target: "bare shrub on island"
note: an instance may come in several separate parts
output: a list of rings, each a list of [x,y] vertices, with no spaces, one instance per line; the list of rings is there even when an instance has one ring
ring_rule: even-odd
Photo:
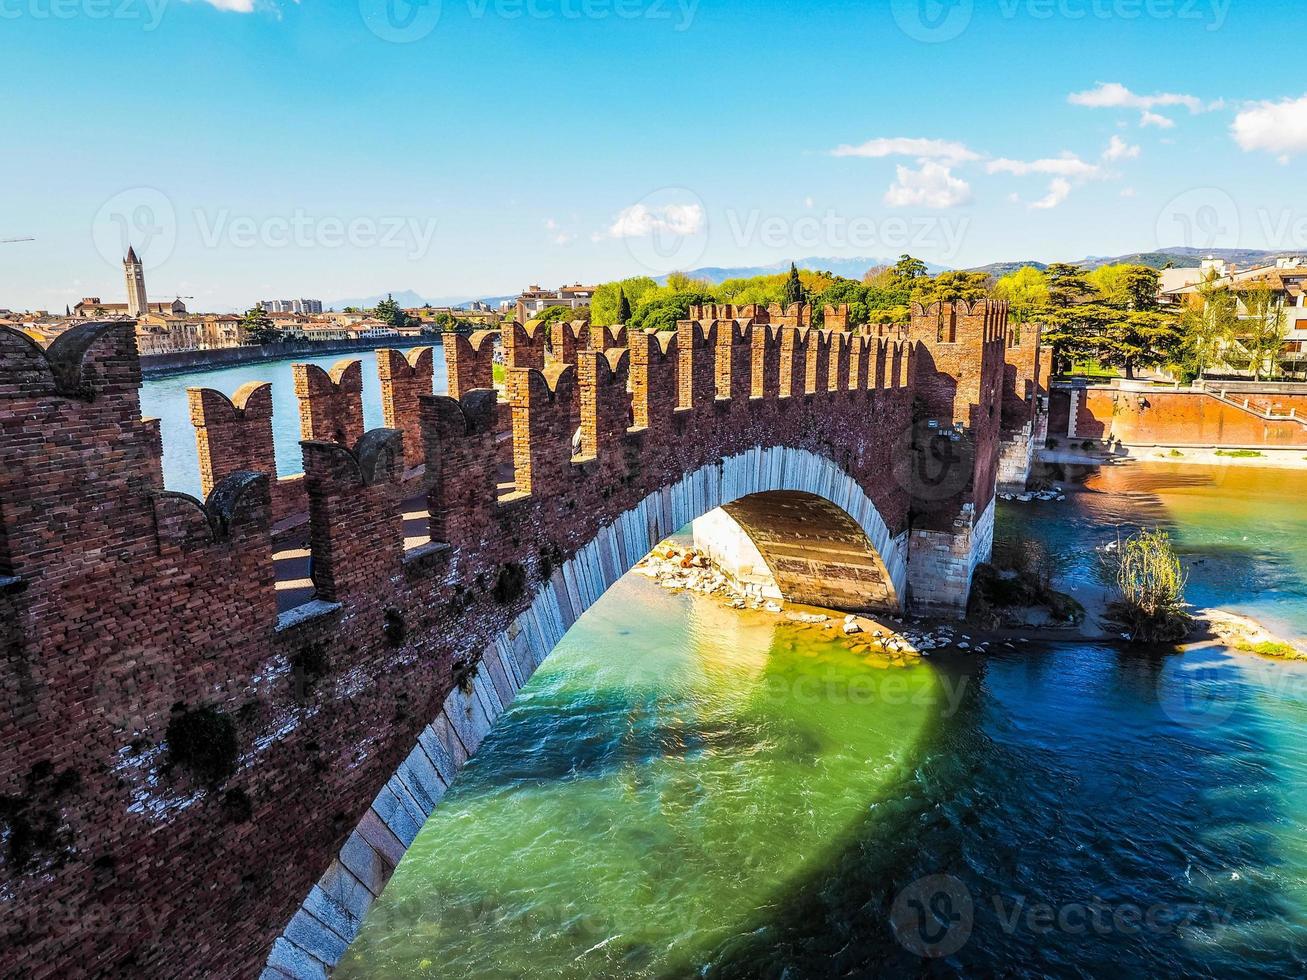
[[[1130,641],[1139,644],[1161,644],[1178,642],[1187,636],[1192,626],[1192,619],[1186,609],[1184,591],[1187,577],[1166,531],[1142,529],[1124,540],[1109,554],[1108,562],[1119,591],[1119,598],[1108,606],[1107,620],[1122,630]]]

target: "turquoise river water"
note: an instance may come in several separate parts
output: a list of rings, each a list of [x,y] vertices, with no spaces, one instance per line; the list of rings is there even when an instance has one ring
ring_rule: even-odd
[[[427,823],[373,909],[336,975],[350,978],[517,977],[1203,976],[1304,976],[1307,966],[1307,663],[1273,661],[1211,645],[1180,655],[1142,654],[1093,640],[997,647],[987,656],[937,655],[914,666],[889,668],[820,633],[762,613],[744,613],[628,575],[579,621],[506,713]],[[1253,615],[1288,637],[1307,639],[1307,472],[1134,464],[1097,474],[1059,503],[1001,506],[998,536],[1032,535],[1046,541],[1066,582],[1091,579],[1097,549],[1132,524],[1165,525],[1175,534],[1190,572],[1190,599]],[[192,376],[148,384],[164,412]]]

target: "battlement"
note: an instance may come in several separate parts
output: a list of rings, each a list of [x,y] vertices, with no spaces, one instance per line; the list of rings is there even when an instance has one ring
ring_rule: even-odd
[[[21,974],[26,961],[156,975],[257,973],[276,937],[338,853],[350,863],[349,878],[378,894],[395,862],[377,812],[391,813],[412,792],[391,777],[468,670],[521,620],[541,593],[560,596],[575,617],[602,587],[565,580],[559,567],[585,550],[615,578],[627,566],[609,551],[610,535],[634,555],[709,505],[698,479],[729,501],[725,460],[743,460],[767,487],[811,489],[875,515],[879,547],[907,540],[922,492],[894,463],[913,451],[914,402],[925,402],[964,424],[973,454],[955,521],[983,511],[990,426],[1000,422],[1006,308],[983,305],[914,311],[908,331],[875,336],[811,327],[811,309],[699,308],[673,332],[655,334],[610,327],[531,323],[444,339],[449,394],[432,393],[432,348],[377,352],[386,427],[363,431],[361,362],[295,367],[304,476],[274,480],[271,389],[257,382],[231,394],[190,390],[205,500],[163,489],[158,424],[140,419],[140,363],[131,323],[79,324],[45,350],[15,331],[0,328],[0,795],[21,796],[34,765],[77,773],[82,790],[59,804],[69,843],[42,844],[24,866],[0,866],[0,886],[20,910],[67,905],[60,930],[21,915],[2,926],[0,975]],[[226,719],[240,748],[225,775],[206,781],[169,756],[167,733],[172,713],[204,706]],[[294,497],[307,518],[303,555],[275,557],[273,527]],[[297,570],[307,601],[279,613],[277,595],[286,561]],[[86,887],[110,863],[116,887]],[[355,826],[372,844],[342,853]],[[423,543],[404,542],[426,507]],[[496,348],[502,348],[506,381],[495,389]]]
[[[735,305],[731,304],[707,304],[690,306],[689,320],[705,322],[720,320],[750,320],[757,324],[777,326],[812,327],[813,312],[810,304],[791,304],[787,306],[774,303],[767,306],[756,304]]]

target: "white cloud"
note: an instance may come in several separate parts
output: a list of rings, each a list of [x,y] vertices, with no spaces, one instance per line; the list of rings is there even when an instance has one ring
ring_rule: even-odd
[[[1055,208],[1065,201],[1071,190],[1071,183],[1064,178],[1057,177],[1050,182],[1048,195],[1030,204],[1031,209],[1051,209]]]
[[[1173,93],[1157,93],[1150,95],[1136,94],[1120,83],[1098,83],[1095,88],[1069,94],[1068,100],[1071,104],[1094,108],[1134,108],[1147,110],[1162,106],[1183,106],[1193,114],[1205,110],[1202,100],[1193,95]]]
[[[1247,152],[1264,151],[1275,154],[1284,162],[1293,154],[1307,151],[1307,95],[1296,99],[1285,99],[1278,102],[1261,102],[1239,112],[1232,123],[1231,134],[1240,147]]]
[[[896,168],[896,182],[890,186],[884,197],[885,203],[892,207],[918,206],[941,209],[954,207],[968,203],[971,199],[971,188],[966,181],[952,175],[949,166],[927,160],[922,162],[920,170],[901,165]]]
[[[1169,129],[1174,128],[1175,124],[1173,120],[1166,116],[1146,110],[1141,113],[1139,127],[1145,127],[1154,126],[1164,129]]]
[[[255,0],[200,0],[200,2],[206,3],[220,10],[238,13],[249,13],[253,12],[255,5]]]
[[[1110,140],[1107,148],[1103,154],[1104,160],[1113,161],[1125,159],[1133,159],[1139,157],[1141,150],[1139,146],[1129,144],[1119,136],[1113,135]]]
[[[1008,173],[1018,176],[1026,176],[1032,174],[1045,174],[1086,179],[1102,176],[1102,167],[1082,160],[1074,154],[1068,152],[1057,158],[1045,158],[1032,161],[1023,161],[1007,158],[1001,158],[990,162],[986,168],[988,173]]]
[[[703,229],[705,217],[703,207],[699,204],[670,204],[659,207],[650,207],[643,204],[635,204],[621,211],[606,233],[613,238],[628,238],[647,237],[659,231],[682,236],[694,235]]]
[[[891,138],[876,138],[856,146],[845,144],[830,151],[832,156],[843,157],[883,158],[893,156],[907,156],[922,160],[936,160],[949,165],[981,159],[980,155],[959,142],[924,138],[895,137]]]
[[[1121,190],[1120,195],[1123,198],[1132,198],[1136,196],[1136,190],[1132,187],[1126,187]]]

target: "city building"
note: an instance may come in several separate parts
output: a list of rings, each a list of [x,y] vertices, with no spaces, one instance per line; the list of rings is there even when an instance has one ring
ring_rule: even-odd
[[[165,353],[200,349],[203,345],[204,331],[203,321],[171,313],[148,312],[137,318],[136,330],[138,350],[143,354]]]
[[[259,303],[264,311],[270,313],[323,314],[323,304],[321,300],[300,298],[298,299],[264,300]]]
[[[149,303],[147,294],[142,263],[131,246],[129,251],[123,262],[128,302],[124,303],[104,303],[99,296],[84,297],[73,309],[73,316],[84,319],[110,319],[120,317],[138,317],[146,313],[170,314],[184,316],[188,311],[180,297],[166,303]]]
[[[1268,286],[1274,302],[1284,313],[1285,342],[1277,365],[1267,366],[1296,374],[1307,370],[1307,261],[1300,257],[1280,257],[1272,264],[1238,269],[1218,259],[1207,259],[1195,270],[1164,270],[1171,273],[1185,271],[1190,278],[1195,271],[1198,275],[1182,285],[1166,288],[1164,277],[1161,298],[1162,305],[1180,305],[1194,300],[1208,285],[1228,289],[1235,297],[1237,317],[1247,320],[1254,315],[1247,302],[1253,290]]]
[[[550,307],[566,306],[574,309],[588,306],[597,288],[576,283],[570,286],[563,286],[556,290],[547,290],[534,284],[517,297],[515,314],[517,322],[524,323],[537,317]]]

